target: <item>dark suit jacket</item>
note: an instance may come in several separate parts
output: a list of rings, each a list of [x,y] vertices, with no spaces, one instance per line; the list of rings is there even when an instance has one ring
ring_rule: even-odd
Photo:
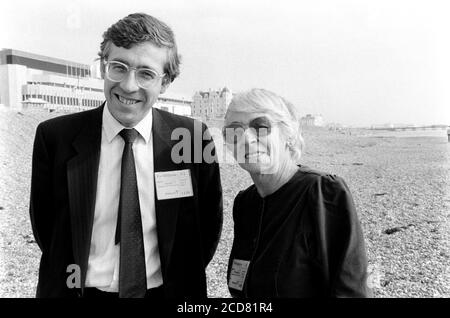
[[[33,232],[42,252],[37,290],[37,297],[77,297],[83,294],[88,262],[93,222],[101,140],[103,106],[92,110],[59,117],[43,122],[37,127],[33,150],[30,213]],[[171,149],[179,140],[171,140],[172,129],[179,127],[186,127],[194,137],[194,120],[153,108],[153,123],[152,129],[155,172],[190,169],[194,195],[193,197],[164,200],[157,200],[155,195],[157,229],[164,289],[166,297],[207,297],[205,268],[212,258],[219,240],[222,226],[222,190],[220,180],[218,161],[211,163],[174,163],[171,158]],[[68,288],[66,281],[71,272],[67,272],[67,267],[71,264],[79,265],[81,274],[81,288]],[[212,141],[205,125],[197,123],[210,139],[202,141],[202,149]]]

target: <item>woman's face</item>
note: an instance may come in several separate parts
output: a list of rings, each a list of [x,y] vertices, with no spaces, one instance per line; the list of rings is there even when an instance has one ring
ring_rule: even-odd
[[[227,116],[223,132],[228,149],[232,152],[235,159],[241,167],[250,173],[265,174],[272,174],[277,172],[282,162],[290,159],[290,153],[286,146],[286,139],[281,133],[278,123],[265,113],[256,113],[238,112],[230,111]]]

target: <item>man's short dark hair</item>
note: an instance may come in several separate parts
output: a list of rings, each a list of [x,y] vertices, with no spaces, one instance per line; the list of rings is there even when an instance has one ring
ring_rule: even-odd
[[[103,71],[103,62],[108,58],[109,48],[111,42],[118,47],[122,47],[128,49],[137,44],[146,42],[150,42],[158,47],[163,47],[168,48],[168,58],[164,67],[164,71],[166,74],[165,81],[172,82],[179,74],[180,57],[177,51],[177,47],[174,34],[170,27],[161,21],[145,13],[133,13],[120,20],[107,29],[103,36],[103,40],[100,46],[99,55]]]

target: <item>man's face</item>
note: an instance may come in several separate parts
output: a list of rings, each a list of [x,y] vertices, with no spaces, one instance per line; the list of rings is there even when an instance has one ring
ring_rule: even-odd
[[[154,103],[157,101],[158,95],[164,92],[168,85],[162,85],[162,78],[158,78],[149,88],[143,88],[139,87],[135,77],[135,71],[131,69],[121,82],[114,82],[108,79],[106,75],[104,77],[104,92],[108,108],[113,117],[126,127],[133,127],[141,121],[151,109]],[[124,63],[130,67],[147,68],[153,69],[160,74],[164,74],[164,67],[168,56],[166,48],[160,48],[149,42],[145,42],[133,46],[128,49],[122,47],[118,47],[111,43],[109,48],[107,61],[116,61]]]

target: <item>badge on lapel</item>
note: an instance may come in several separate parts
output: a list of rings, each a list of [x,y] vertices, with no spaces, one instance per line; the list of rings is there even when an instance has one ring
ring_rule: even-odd
[[[179,198],[188,197],[193,196],[193,189],[192,184],[191,173],[189,169],[182,170],[178,170],[161,172],[155,172],[156,195],[158,200],[163,200]]]
[[[242,292],[245,281],[250,262],[250,261],[245,260],[233,259],[232,268],[230,274],[230,276],[228,285],[231,289],[232,288],[236,289]]]

